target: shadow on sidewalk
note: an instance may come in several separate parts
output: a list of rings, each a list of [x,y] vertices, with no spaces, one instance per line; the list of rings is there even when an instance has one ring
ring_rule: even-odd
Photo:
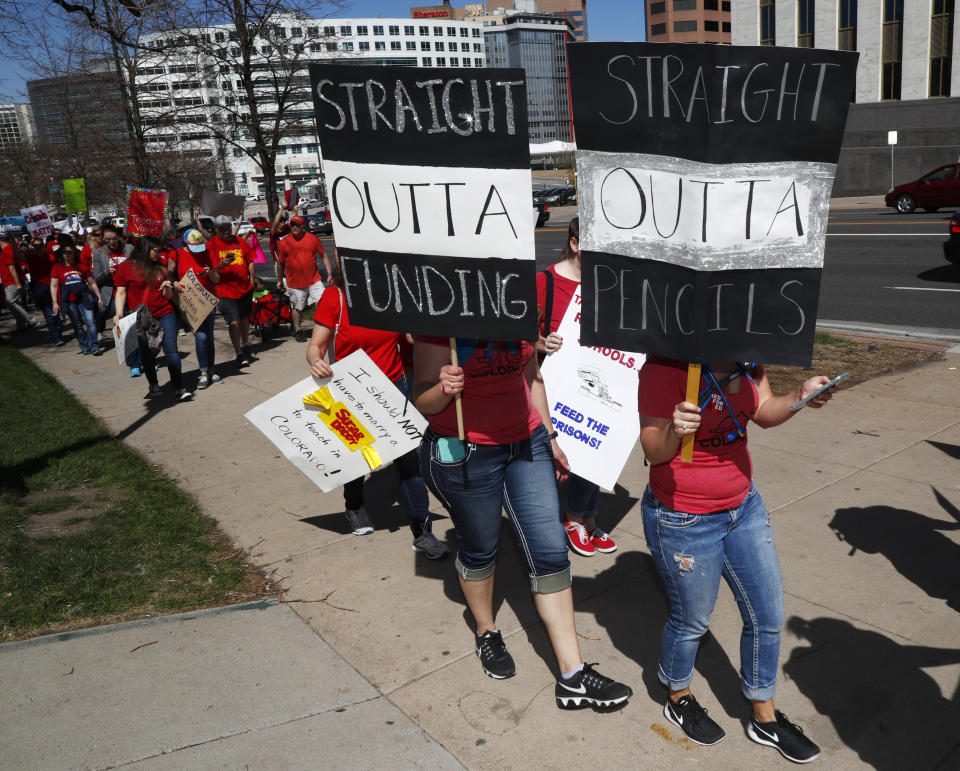
[[[956,767],[960,720],[960,692],[955,691],[951,699],[943,696],[937,682],[922,669],[960,663],[960,649],[943,649],[900,644],[880,633],[859,629],[846,621],[830,618],[805,619],[793,616],[786,625],[799,638],[809,642],[809,647],[794,647],[782,668],[820,713],[829,717],[844,744],[857,752],[863,762],[876,769],[937,768]]]
[[[960,612],[960,546],[940,531],[960,530],[960,512],[934,488],[933,493],[941,507],[954,521],[945,521],[907,510],[884,506],[839,509],[829,524],[839,539],[849,544],[851,548],[848,556],[854,557],[858,550],[871,554],[883,554],[897,571],[931,597],[945,600],[949,607]]]

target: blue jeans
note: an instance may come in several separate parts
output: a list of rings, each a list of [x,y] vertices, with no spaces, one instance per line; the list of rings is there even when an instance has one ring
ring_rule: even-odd
[[[425,532],[432,532],[432,525],[429,516],[429,501],[425,484],[421,473],[420,460],[417,450],[413,450],[392,461],[400,476],[400,498],[408,517],[414,539]],[[364,476],[344,484],[343,489],[346,509],[355,510],[364,505],[363,487]],[[401,378],[393,383],[406,397],[409,393],[408,382]]]
[[[73,327],[79,345],[82,351],[95,352],[99,350],[96,326],[95,308],[97,304],[96,299],[92,294],[85,294],[80,300],[75,302],[64,299],[62,305]]]
[[[482,581],[493,575],[501,530],[502,508],[506,509],[518,543],[528,568],[532,592],[551,593],[567,589],[572,583],[564,528],[559,517],[559,503],[551,448],[546,429],[540,425],[528,439],[511,444],[491,445],[467,443],[465,457],[456,461],[440,461],[437,435],[428,429],[420,447],[420,462],[426,483],[451,515],[458,541],[457,570],[465,581]]]
[[[212,372],[215,362],[215,354],[213,334],[215,313],[211,312],[195,332],[195,345],[198,364],[201,372]]]
[[[578,518],[596,518],[599,496],[599,488],[596,484],[571,473],[567,482],[567,508],[568,514]]]
[[[62,323],[59,314],[54,314],[52,308],[52,296],[49,284],[43,284],[36,282],[31,282],[31,293],[35,302],[42,312],[46,322],[50,341],[54,343],[58,342],[62,336]]]
[[[693,679],[694,664],[700,639],[707,630],[722,576],[732,590],[739,607],[743,623],[740,645],[742,692],[749,700],[773,699],[776,687],[780,634],[784,619],[781,573],[773,535],[766,507],[757,489],[752,484],[749,493],[739,507],[703,515],[688,514],[667,509],[647,487],[642,500],[645,536],[670,600],[669,616],[663,631],[658,675],[661,681],[675,691],[688,687]]]
[[[182,388],[181,360],[179,355],[177,339],[178,323],[176,313],[172,311],[156,319],[163,328],[162,349],[165,356],[171,384],[176,389]],[[140,348],[140,353],[143,364],[143,373],[151,385],[157,385],[158,381],[155,366],[155,354],[146,346]]]

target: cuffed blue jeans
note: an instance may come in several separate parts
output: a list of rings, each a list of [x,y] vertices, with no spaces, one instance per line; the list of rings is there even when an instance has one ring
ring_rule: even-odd
[[[658,675],[661,681],[675,691],[688,687],[693,679],[694,664],[700,640],[707,630],[722,577],[733,591],[743,622],[740,644],[742,692],[748,699],[761,701],[773,698],[777,679],[780,634],[784,619],[781,572],[767,509],[757,489],[752,484],[749,492],[739,507],[703,515],[690,514],[667,509],[647,487],[642,500],[643,523],[647,542],[666,589],[670,604],[669,616],[663,631]]]
[[[95,297],[91,294],[85,294],[78,302],[64,300],[62,305],[74,329],[75,335],[81,350],[85,352],[95,352],[99,350],[95,311],[97,304]]]
[[[451,515],[458,541],[457,570],[465,581],[481,581],[490,577],[494,571],[501,530],[502,508],[506,510],[528,570],[533,593],[549,593],[561,591],[571,586],[571,574],[564,529],[559,517],[559,505],[552,452],[546,429],[540,425],[528,439],[510,444],[486,445],[467,443],[465,457],[456,461],[441,461],[437,443],[441,438],[428,429],[420,448],[420,463],[426,483]]]
[[[181,360],[178,349],[177,335],[178,329],[178,321],[176,313],[172,311],[156,319],[163,329],[162,348],[166,361],[172,387],[179,390],[182,386]],[[158,381],[155,366],[155,355],[147,346],[141,346],[140,351],[144,374],[151,385],[157,385]]]

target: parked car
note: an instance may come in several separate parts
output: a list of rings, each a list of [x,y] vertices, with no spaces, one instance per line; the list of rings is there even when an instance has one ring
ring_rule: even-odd
[[[258,234],[263,233],[269,233],[271,226],[270,220],[263,216],[252,216],[248,219]]]
[[[306,228],[309,232],[316,234],[332,234],[332,225],[329,210],[322,210],[317,212],[305,215],[304,217]]]
[[[945,258],[949,261],[955,263],[960,263],[960,211],[956,211],[953,215],[950,221],[949,230],[949,239],[943,245]]]
[[[532,204],[534,209],[537,213],[536,226],[537,228],[541,227],[550,219],[550,213],[549,206],[546,204],[534,199]]]
[[[918,206],[929,212],[934,212],[943,207],[960,206],[960,163],[952,163],[935,168],[914,181],[893,187],[885,196],[885,205],[894,208],[900,213],[912,213]]]

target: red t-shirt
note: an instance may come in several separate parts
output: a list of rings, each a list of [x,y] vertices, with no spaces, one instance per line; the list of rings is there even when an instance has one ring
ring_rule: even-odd
[[[80,253],[78,261],[81,264],[85,265],[88,269],[92,270],[92,250],[89,244],[85,243]]]
[[[727,435],[735,430],[732,417],[715,393],[701,414],[701,424],[695,436],[693,463],[682,463],[679,452],[668,462],[651,465],[648,481],[655,496],[670,509],[692,514],[705,514],[728,509],[740,505],[749,491],[752,477],[752,463],[745,436],[729,439]],[[639,374],[638,408],[641,415],[660,418],[672,418],[675,406],[686,399],[687,363],[649,355]],[[736,413],[738,422],[746,431],[749,420],[754,417],[759,403],[758,389],[748,378],[741,378],[739,393],[724,392],[732,410]],[[707,386],[705,380],[701,379],[700,391]]]
[[[332,329],[336,328],[339,319],[339,327],[335,341],[335,361],[339,361],[355,351],[362,349],[393,383],[403,376],[403,366],[400,358],[398,346],[401,333],[350,325],[347,304],[338,287],[327,287],[317,305],[313,321]]]
[[[0,252],[0,271],[2,271],[2,286],[13,286],[15,283],[11,269],[15,270],[22,287],[24,280],[23,271],[16,256],[13,245],[7,244]]]
[[[142,301],[147,307],[154,318],[159,318],[172,312],[174,309],[171,301],[163,296],[160,287],[164,279],[158,278],[147,284],[143,294]]]
[[[285,266],[286,283],[290,287],[296,289],[305,289],[320,281],[321,277],[316,260],[316,254],[324,255],[323,245],[313,233],[305,233],[299,241],[291,235],[283,237],[277,245],[277,260]]]
[[[122,244],[121,243],[119,252],[114,252],[111,250],[107,249],[106,253],[110,270],[115,275],[116,271],[122,263],[128,259],[128,256]],[[118,286],[118,285],[114,279],[114,286]]]
[[[541,416],[532,403],[530,391],[524,373],[524,367],[534,353],[534,346],[524,341],[518,344],[493,343],[489,350],[483,340],[466,356],[461,350],[460,363],[465,375],[465,385],[461,401],[466,439],[477,444],[506,444],[526,440],[537,427],[543,424]],[[427,416],[432,429],[441,436],[458,436],[455,400],[451,400],[448,406],[441,412]],[[417,336],[415,340],[444,348],[449,348],[449,338]]]
[[[186,248],[180,248],[176,254],[177,276],[181,279],[192,269],[197,276],[202,286],[212,293],[216,294],[216,286],[205,272],[212,267],[209,251],[195,253]]]
[[[207,250],[211,257],[212,264],[219,269],[221,279],[217,287],[217,295],[221,298],[238,299],[252,291],[252,283],[249,276],[249,264],[253,261],[254,256],[248,243],[236,237],[234,242],[229,244],[215,236],[207,242]],[[231,255],[234,259],[229,265],[221,266],[222,262]]]
[[[87,279],[91,274],[86,266],[78,264],[71,266],[67,266],[57,263],[52,267],[51,278],[56,278],[59,282],[59,288],[60,298],[70,302],[78,302],[83,296],[83,288],[87,283]]]
[[[553,303],[550,313],[550,319],[549,332],[555,332],[558,328],[573,296],[581,282],[561,276],[556,271],[555,264],[546,269],[553,275]],[[546,278],[541,270],[536,275],[537,297],[539,329],[541,335],[543,335],[543,320],[546,315]]]
[[[116,269],[113,276],[114,287],[118,288],[122,287],[126,289],[125,312],[134,311],[141,303],[146,287],[146,283],[139,269],[132,259],[125,259]]]
[[[52,268],[55,264],[55,260],[50,255],[46,249],[35,250],[31,248],[25,253],[25,259],[30,275],[32,284],[44,284],[49,285]]]

